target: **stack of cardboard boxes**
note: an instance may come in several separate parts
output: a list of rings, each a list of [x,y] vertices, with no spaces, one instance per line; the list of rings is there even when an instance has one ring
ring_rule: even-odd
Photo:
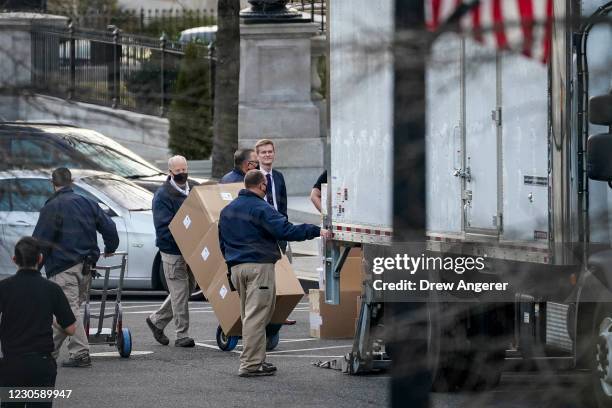
[[[325,294],[324,289],[313,289],[309,290],[310,312],[310,333],[311,337],[331,339],[352,338],[355,332],[355,322],[358,317],[363,278],[361,249],[355,248],[350,251],[340,274],[340,305],[330,305],[325,303]]]
[[[210,302],[224,332],[228,336],[241,335],[240,302],[238,293],[231,290],[227,274],[227,267],[219,247],[218,226],[221,210],[235,198],[243,187],[242,183],[230,184],[206,185],[193,188],[169,226],[170,230],[194,276],[200,288]],[[276,307],[271,323],[283,323],[303,296],[304,292],[287,259],[283,257],[276,265],[275,271],[276,281]]]

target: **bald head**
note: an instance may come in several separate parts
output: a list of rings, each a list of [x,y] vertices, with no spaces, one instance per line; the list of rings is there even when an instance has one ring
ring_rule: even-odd
[[[246,173],[244,181],[245,188],[263,198],[265,196],[267,188],[265,176],[261,171],[257,170],[251,170]]]

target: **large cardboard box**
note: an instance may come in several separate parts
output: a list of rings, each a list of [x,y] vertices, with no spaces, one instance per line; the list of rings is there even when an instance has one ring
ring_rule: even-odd
[[[217,272],[213,281],[205,293],[207,298],[210,303],[224,333],[228,336],[235,336],[241,334],[241,325],[240,300],[238,292],[231,290],[226,273],[227,269],[222,266]]]
[[[192,271],[199,286],[205,293],[215,278],[216,274],[222,267],[226,271],[226,264],[220,249],[218,233],[218,224],[215,222],[209,229],[207,233],[201,238],[192,253],[185,259]]]
[[[362,291],[363,283],[364,278],[362,262],[362,252],[361,248],[352,248],[340,272],[340,291]]]
[[[171,222],[169,228],[183,255],[186,259],[192,256],[201,240],[219,219],[221,210],[234,199],[238,196],[238,192],[245,186],[241,183],[205,185],[194,187]]]
[[[305,294],[302,287],[293,270],[293,269],[286,256],[284,256],[275,264],[276,303],[274,313],[270,323],[283,323],[291,313],[297,304],[298,304]]]
[[[312,289],[309,291],[310,313],[310,336],[323,339],[338,339],[353,338],[355,333],[355,320],[358,314],[355,305],[362,291],[342,291],[340,294],[340,305],[330,305],[325,303],[325,294],[323,290],[317,289]]]
[[[205,293],[225,334],[228,335],[240,335],[241,331],[240,300],[238,292],[230,291],[230,287],[227,276],[227,268],[223,265],[218,269],[213,281]],[[271,323],[283,323],[303,297],[304,292],[290,264],[285,256],[275,264],[276,291],[276,300],[275,309],[272,318]]]

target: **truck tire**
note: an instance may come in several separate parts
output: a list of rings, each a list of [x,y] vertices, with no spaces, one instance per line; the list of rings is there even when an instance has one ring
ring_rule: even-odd
[[[601,304],[596,306],[596,312],[594,315],[593,330],[590,342],[592,354],[592,367],[589,384],[591,386],[586,391],[586,396],[590,396],[589,401],[590,406],[598,408],[608,407],[612,406],[612,306],[608,304]]]

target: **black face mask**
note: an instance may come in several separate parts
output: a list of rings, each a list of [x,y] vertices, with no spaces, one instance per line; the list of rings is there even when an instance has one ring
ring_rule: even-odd
[[[188,173],[181,173],[179,174],[172,174],[174,175],[172,177],[176,184],[185,184],[188,178]]]

